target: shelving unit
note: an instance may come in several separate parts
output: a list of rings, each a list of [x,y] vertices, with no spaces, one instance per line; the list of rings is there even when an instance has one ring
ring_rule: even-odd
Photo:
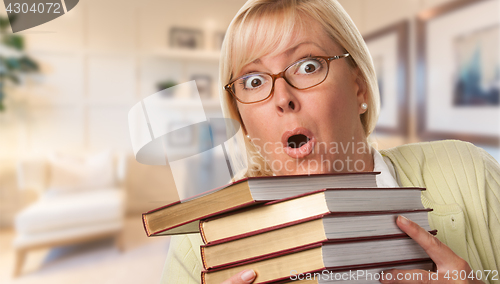
[[[157,83],[166,80],[172,80],[179,83],[190,81],[193,75],[209,75],[212,79],[211,98],[201,98],[207,116],[221,115],[217,87],[219,52],[211,49],[209,42],[202,50],[169,49],[168,34],[171,26],[176,25],[202,29],[208,38],[211,32],[224,30],[231,18],[243,3],[223,3],[226,10],[223,14],[213,3],[198,1],[196,10],[179,17],[179,11],[186,11],[186,4],[178,1],[151,1],[146,5],[130,0],[108,0],[104,2],[94,1],[82,1],[67,15],[21,33],[26,39],[27,53],[36,58],[42,66],[42,74],[36,76],[33,86],[25,88],[21,97],[26,99],[23,119],[0,127],[0,137],[7,137],[1,145],[0,155],[9,154],[8,168],[0,172],[0,181],[4,186],[0,187],[0,195],[9,196],[9,200],[14,200],[13,196],[19,196],[19,200],[12,202],[12,206],[0,208],[0,214],[11,217],[22,205],[24,201],[15,187],[15,160],[21,155],[35,153],[42,155],[51,151],[72,152],[112,149],[126,153],[132,153],[129,134],[128,113],[131,107],[142,99],[157,92]],[[172,196],[155,188],[145,186],[129,192],[132,201],[143,205],[155,199],[164,201]],[[171,103],[168,107],[188,112],[195,103],[188,100],[178,100]],[[207,11],[212,15],[217,15],[215,26],[208,28],[202,23]],[[116,7],[120,7],[120,12],[116,13]]]
[[[141,56],[146,57],[158,57],[170,59],[178,60],[195,61],[193,60],[205,61],[218,64],[219,58],[221,53],[216,51],[200,50],[178,49],[170,49],[166,48],[164,49],[160,49],[143,52],[142,51]]]

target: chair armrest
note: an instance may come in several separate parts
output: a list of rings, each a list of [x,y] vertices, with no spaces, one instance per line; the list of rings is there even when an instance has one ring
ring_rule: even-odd
[[[127,155],[122,152],[115,154],[114,165],[115,180],[117,187],[123,187],[124,185],[127,172]]]
[[[34,190],[40,194],[44,192],[47,186],[48,174],[48,168],[46,159],[41,157],[31,157],[22,159],[17,162],[17,182],[19,190]]]

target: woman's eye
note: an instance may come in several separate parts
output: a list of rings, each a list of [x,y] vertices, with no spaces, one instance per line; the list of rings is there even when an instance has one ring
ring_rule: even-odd
[[[318,60],[312,59],[311,59],[299,63],[299,65],[295,73],[298,74],[309,74],[313,73],[317,71],[321,68],[321,64]]]
[[[247,89],[254,89],[259,87],[265,83],[265,78],[261,75],[251,75],[251,76],[244,78],[244,88]]]

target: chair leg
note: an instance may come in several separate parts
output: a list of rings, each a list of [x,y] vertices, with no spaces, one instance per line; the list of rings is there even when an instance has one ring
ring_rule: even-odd
[[[14,277],[18,277],[21,274],[24,263],[26,257],[27,251],[22,249],[18,249],[16,252],[16,258],[13,275]]]

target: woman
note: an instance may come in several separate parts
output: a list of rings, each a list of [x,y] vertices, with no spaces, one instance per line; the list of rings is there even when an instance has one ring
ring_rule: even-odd
[[[228,28],[222,50],[220,73],[221,84],[224,88],[221,98],[225,115],[239,121],[247,138],[239,143],[245,143],[248,168],[238,177],[251,176],[360,171],[382,171],[377,178],[377,186],[418,186],[428,188],[422,196],[423,205],[434,210],[428,215],[431,226],[439,232],[437,239],[417,225],[403,217],[398,218],[397,225],[423,247],[437,265],[439,281],[444,281],[445,271],[457,271],[496,270],[500,264],[500,167],[485,151],[468,143],[457,141],[445,141],[407,145],[379,152],[369,146],[367,139],[374,128],[379,108],[379,96],[373,65],[366,46],[352,21],[339,4],[332,0],[250,0],[240,10]],[[173,237],[164,273],[164,283],[198,283],[201,266],[198,246],[202,243],[198,235]],[[256,275],[250,269],[233,276],[223,283],[251,283]],[[247,168],[242,159],[235,159],[232,164]],[[477,279],[465,279],[473,283]]]

